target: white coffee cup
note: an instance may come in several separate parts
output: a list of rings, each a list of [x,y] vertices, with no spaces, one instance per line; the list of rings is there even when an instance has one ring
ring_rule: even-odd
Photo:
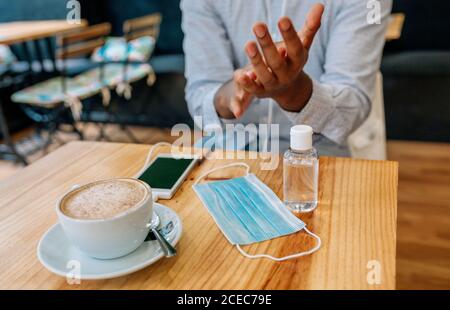
[[[150,229],[149,224],[151,220],[153,212],[153,205],[152,194],[150,186],[140,180],[130,179],[113,179],[95,182],[74,188],[63,196],[57,203],[56,210],[60,223],[68,239],[83,252],[92,257],[100,259],[111,259],[124,256],[136,250],[144,241],[148,234]],[[117,215],[111,218],[103,219],[81,219],[73,218],[65,214],[61,209],[62,203],[66,197],[74,192],[102,182],[112,182],[121,180],[139,182],[145,190],[145,196],[143,200],[136,205]]]

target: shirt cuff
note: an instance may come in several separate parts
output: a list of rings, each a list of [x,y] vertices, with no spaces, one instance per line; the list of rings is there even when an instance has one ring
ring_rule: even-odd
[[[213,126],[222,126],[222,123],[215,108],[215,104],[214,103],[215,97],[220,88],[221,88],[222,84],[217,84],[210,89],[204,97],[202,111],[203,111],[202,120],[203,124],[202,128]]]
[[[328,125],[335,112],[333,105],[332,91],[331,86],[325,85],[313,80],[313,90],[312,95],[307,105],[303,108],[301,112],[292,112],[284,111],[288,118],[296,125],[307,125],[312,127],[314,132],[317,133],[322,134],[328,138],[340,144],[344,142],[346,138],[342,137],[339,130]]]

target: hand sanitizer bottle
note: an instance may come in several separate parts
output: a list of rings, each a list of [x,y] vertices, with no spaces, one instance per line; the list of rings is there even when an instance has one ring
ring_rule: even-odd
[[[283,175],[284,180],[283,184],[285,205],[294,213],[305,213],[314,211],[318,203],[318,185],[319,163],[318,154],[312,143],[313,131],[310,126],[299,125],[292,128],[290,134],[290,149],[284,154]]]

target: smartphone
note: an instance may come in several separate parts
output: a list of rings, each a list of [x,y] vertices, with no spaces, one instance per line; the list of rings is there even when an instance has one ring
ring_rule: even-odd
[[[189,174],[198,162],[200,158],[194,157],[184,157],[176,158],[169,154],[159,154],[143,171],[137,178],[146,183],[151,187],[153,196],[161,199],[171,199]]]

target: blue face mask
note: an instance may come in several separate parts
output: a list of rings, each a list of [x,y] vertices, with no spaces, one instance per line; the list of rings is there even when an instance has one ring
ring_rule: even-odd
[[[230,243],[236,245],[241,254],[249,258],[268,258],[277,261],[281,261],[311,254],[320,248],[320,238],[308,231],[305,224],[288,210],[274,192],[254,175],[248,173],[250,169],[248,165],[241,163],[237,163],[212,170],[201,176],[193,187],[196,193]],[[303,229],[318,240],[317,246],[309,251],[281,258],[276,258],[266,254],[254,255],[248,255],[239,245],[248,245],[296,233]],[[235,166],[242,166],[247,168],[247,176],[230,180],[198,184],[200,180],[213,172]]]

